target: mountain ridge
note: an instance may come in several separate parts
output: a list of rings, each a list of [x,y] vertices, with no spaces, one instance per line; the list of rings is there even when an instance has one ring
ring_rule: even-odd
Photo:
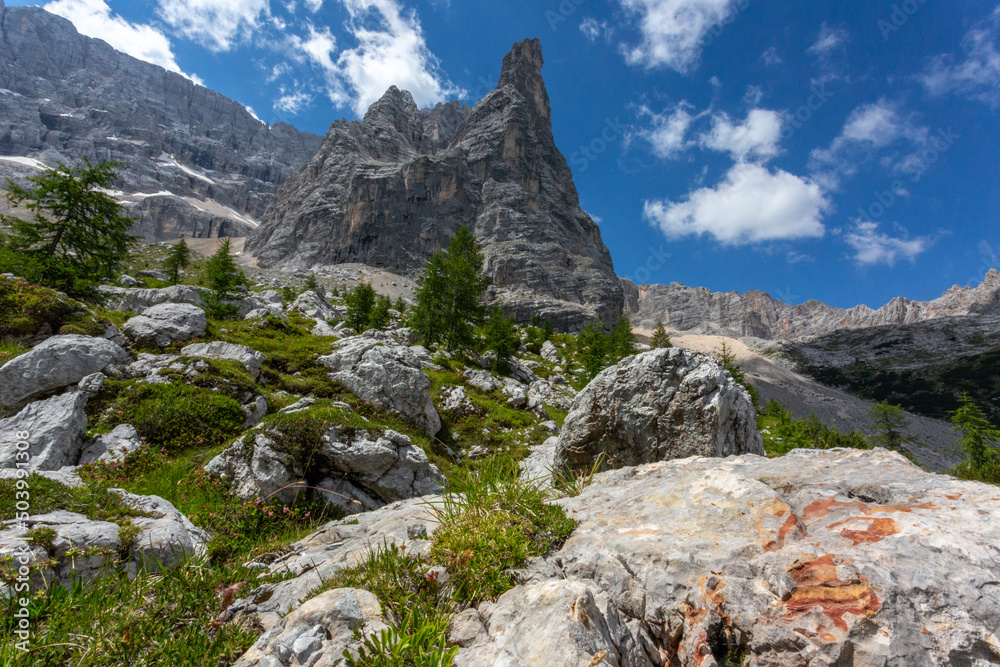
[[[115,160],[124,163],[116,194],[141,220],[135,231],[153,241],[183,236],[240,236],[248,234],[268,206],[278,185],[313,155],[322,138],[281,123],[270,127],[254,118],[243,105],[177,74],[119,52],[102,40],[81,35],[70,21],[35,7],[7,7],[0,2],[0,176],[19,178],[57,162],[74,163],[86,156],[95,161]]]
[[[822,335],[842,329],[856,329],[895,324],[909,324],[947,317],[1000,314],[1000,271],[992,268],[978,287],[955,285],[937,299],[923,302],[901,297],[894,298],[877,310],[863,304],[849,309],[833,307],[815,300],[798,305],[789,305],[759,290],[752,290],[743,294],[712,292],[706,288],[692,288],[676,282],[669,285],[636,285],[626,279],[622,279],[626,295],[626,311],[637,328],[652,330],[659,321],[676,331],[712,335],[722,335],[740,338],[748,337],[769,340],[789,340]]]

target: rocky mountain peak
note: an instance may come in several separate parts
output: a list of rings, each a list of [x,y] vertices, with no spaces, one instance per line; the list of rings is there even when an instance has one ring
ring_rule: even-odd
[[[541,43],[538,38],[524,40],[514,45],[511,51],[504,58],[498,89],[508,86],[514,87],[527,99],[534,103],[534,111],[547,122],[551,120],[551,112],[549,100],[542,76],[543,59]]]
[[[342,263],[362,263],[406,274],[418,273],[432,253],[446,245],[458,226],[468,226],[479,240],[494,287],[493,296],[519,319],[528,320],[534,312],[564,329],[574,329],[600,316],[605,322],[615,321],[622,311],[623,291],[596,223],[581,209],[572,174],[551,133],[551,109],[542,74],[541,43],[536,39],[517,43],[505,58],[498,86],[472,109],[456,102],[419,110],[409,94],[394,87],[372,106],[361,123],[334,123],[312,162],[287,181],[244,248],[264,268],[310,269]]]

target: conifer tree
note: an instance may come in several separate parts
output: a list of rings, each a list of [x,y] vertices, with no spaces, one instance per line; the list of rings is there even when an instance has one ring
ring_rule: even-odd
[[[9,227],[13,233],[4,245],[3,262],[0,271],[11,270],[18,266],[32,267],[34,275],[25,277],[47,286],[78,295],[89,294],[100,281],[116,278],[129,251],[137,240],[129,232],[135,220],[128,216],[124,207],[106,192],[114,185],[120,165],[114,162],[106,162],[95,165],[85,158],[81,167],[68,167],[62,163],[26,180],[32,185],[26,188],[8,180],[6,184],[7,199],[13,208],[25,208],[31,215],[31,220],[0,214],[0,224]]]
[[[345,303],[347,310],[345,317],[345,322],[348,327],[359,333],[370,328],[372,313],[375,307],[377,296],[375,291],[368,283],[360,283],[345,298]]]
[[[612,363],[617,363],[627,357],[635,354],[635,350],[636,338],[633,332],[631,323],[629,319],[626,315],[622,315],[615,330],[611,334],[609,344]]]
[[[231,243],[227,237],[206,264],[204,272],[203,281],[211,291],[206,297],[207,310],[210,315],[218,319],[225,319],[232,318],[239,311],[239,304],[235,302],[240,296],[240,289],[249,286],[249,282],[231,256]]]
[[[179,282],[180,276],[180,272],[188,266],[190,262],[190,250],[184,239],[180,239],[171,249],[163,264],[163,270],[169,275],[171,284],[175,285]]]
[[[960,408],[952,414],[951,420],[955,429],[962,432],[963,436],[960,444],[967,453],[969,463],[975,471],[981,471],[990,463],[996,464],[1000,456],[997,447],[1000,442],[1000,430],[996,429],[989,421],[982,410],[972,400],[968,393],[962,395]]]
[[[671,348],[673,345],[667,332],[661,320],[657,325],[650,342],[651,348],[658,349]]]
[[[512,320],[505,314],[498,304],[492,310],[486,325],[485,336],[485,347],[487,351],[493,353],[495,368],[499,373],[504,374],[509,373],[511,366],[511,362],[520,345],[520,341]]]
[[[892,405],[887,400],[874,405],[868,412],[878,433],[871,438],[873,445],[882,446],[895,451],[901,451],[905,443],[912,442],[913,438],[903,433],[903,429],[909,425],[910,421],[902,407],[898,405]]]
[[[383,330],[390,324],[391,320],[390,310],[392,305],[390,299],[386,296],[379,295],[376,299],[369,318],[369,324],[372,329]]]

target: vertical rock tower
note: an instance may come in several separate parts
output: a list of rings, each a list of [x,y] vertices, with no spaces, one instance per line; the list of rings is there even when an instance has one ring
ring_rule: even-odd
[[[564,329],[575,329],[598,317],[609,323],[622,313],[623,289],[596,224],[580,207],[572,174],[552,135],[550,102],[542,76],[543,58],[539,39],[518,42],[504,59],[498,87],[471,109],[456,102],[419,110],[409,93],[393,87],[369,109],[362,122],[334,122],[314,159],[284,185],[245,248],[263,267],[306,268],[354,262],[415,275],[434,251],[446,245],[458,226],[469,226],[482,246],[495,298],[522,321],[537,313]]]

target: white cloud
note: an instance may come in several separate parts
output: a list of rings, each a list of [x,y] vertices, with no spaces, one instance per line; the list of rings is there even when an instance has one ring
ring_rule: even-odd
[[[821,57],[827,56],[837,48],[849,40],[849,35],[845,30],[839,29],[833,29],[824,23],[816,41],[807,51]]]
[[[313,97],[303,90],[288,91],[282,86],[279,98],[275,101],[273,106],[275,110],[295,115],[313,101]]]
[[[263,124],[264,122],[258,115],[252,107],[247,105],[244,105],[245,108],[250,115],[255,119]]]
[[[893,267],[899,259],[913,261],[931,246],[928,238],[922,237],[911,239],[892,237],[879,231],[879,224],[872,222],[856,221],[853,229],[844,235],[845,240],[854,252],[853,259],[862,266],[871,266],[881,264]]]
[[[647,107],[640,107],[639,116],[648,116],[651,120],[650,127],[639,132],[638,136],[649,142],[655,155],[663,159],[674,159],[686,150],[691,144],[686,138],[691,125],[698,117],[691,114],[689,110],[691,106],[685,102],[681,102],[672,112],[654,113]]]
[[[766,66],[776,66],[782,64],[784,61],[778,53],[776,47],[771,47],[762,54],[761,58]]]
[[[104,0],[58,0],[44,5],[45,10],[70,20],[81,34],[104,40],[114,48],[140,60],[146,61],[185,76],[200,85],[204,84],[198,77],[183,73],[176,61],[169,39],[161,32],[149,25],[131,23],[116,15],[112,15],[110,8]]]
[[[883,99],[876,103],[864,105],[853,110],[840,133],[827,148],[815,149],[810,156],[810,166],[819,182],[829,189],[838,188],[841,178],[855,175],[859,166],[878,155],[880,151],[896,144],[903,143],[907,145],[907,155],[884,158],[883,163],[895,170],[905,171],[909,161],[926,147],[929,140],[930,130],[916,121],[914,117],[901,114],[896,105]]]
[[[779,145],[781,137],[782,117],[775,111],[760,109],[752,109],[743,123],[735,123],[727,114],[722,113],[713,117],[713,125],[711,131],[701,136],[699,141],[703,147],[720,152],[728,152],[736,162],[751,159],[765,161],[779,154]]]
[[[751,164],[736,164],[729,172],[724,181],[714,188],[703,188],[691,193],[683,202],[647,201],[644,210],[646,218],[670,238],[710,234],[723,244],[737,245],[772,241],[822,237],[826,232],[821,218],[830,205],[819,185],[781,170],[773,172],[762,166]]]
[[[586,17],[581,23],[579,27],[581,31],[591,42],[595,42],[601,35],[609,32],[609,25],[605,22],[600,22],[591,17]]]
[[[201,44],[214,51],[227,51],[239,41],[254,33],[261,25],[262,16],[269,16],[269,0],[158,0],[158,12],[161,17],[181,34]]]
[[[965,60],[957,64],[952,64],[952,58],[945,56],[939,56],[933,59],[922,78],[923,83],[930,94],[937,96],[953,93],[985,102],[994,107],[1000,106],[1000,54],[997,49],[997,43],[1000,38],[1000,7],[997,7],[987,21],[969,31],[963,39],[963,49],[966,54]]]
[[[313,13],[317,12],[322,8],[323,0],[305,0],[305,5],[308,10]]]
[[[737,10],[737,3],[733,0],[618,0],[627,14],[638,17],[642,40],[638,45],[624,47],[627,63],[651,68],[665,66],[682,73],[688,72],[698,61],[706,36],[713,27],[720,25]]]
[[[341,0],[351,17],[345,28],[358,42],[356,47],[336,52],[336,42],[328,29],[317,30],[310,25],[308,38],[292,37],[292,48],[324,72],[328,96],[336,105],[350,105],[360,116],[393,85],[410,92],[419,106],[425,106],[464,94],[440,73],[437,59],[427,47],[419,20],[414,11],[404,11],[397,0]]]

